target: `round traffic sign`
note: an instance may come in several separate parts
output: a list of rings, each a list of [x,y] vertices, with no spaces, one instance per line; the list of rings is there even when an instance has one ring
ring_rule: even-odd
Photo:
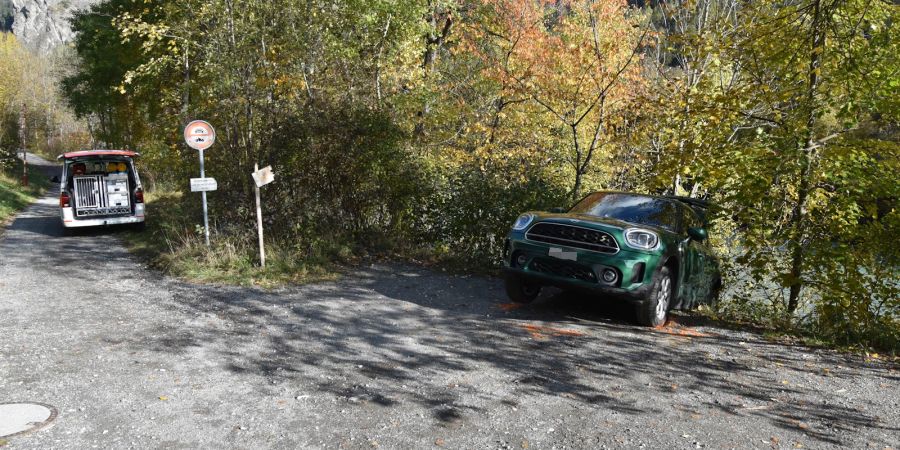
[[[196,120],[189,123],[184,130],[184,137],[187,144],[192,148],[199,150],[204,150],[210,147],[215,141],[216,134],[214,129],[208,122],[200,120]]]

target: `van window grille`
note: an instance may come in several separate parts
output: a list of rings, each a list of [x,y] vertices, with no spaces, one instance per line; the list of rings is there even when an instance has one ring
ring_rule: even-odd
[[[104,176],[100,175],[74,177],[75,205],[76,217],[92,217],[126,215],[131,214],[130,193],[129,184],[127,178],[121,175]]]
[[[103,176],[85,176],[74,178],[75,183],[76,204],[79,209],[100,208],[105,206],[104,201],[105,197],[105,192],[101,193],[100,187],[105,185],[102,181]]]

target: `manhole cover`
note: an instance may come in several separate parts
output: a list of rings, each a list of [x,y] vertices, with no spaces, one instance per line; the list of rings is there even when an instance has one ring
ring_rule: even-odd
[[[0,405],[0,438],[26,433],[40,429],[46,426],[56,418],[57,414],[56,409],[48,405],[37,403],[6,403]]]

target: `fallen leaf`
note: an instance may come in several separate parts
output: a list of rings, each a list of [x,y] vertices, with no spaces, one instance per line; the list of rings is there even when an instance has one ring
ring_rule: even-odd
[[[530,445],[528,441],[523,439],[521,444],[521,448],[524,449],[528,449]]]
[[[527,324],[529,325],[521,325],[521,328],[525,330],[535,339],[541,340],[545,339],[549,336],[564,337],[580,337],[585,336],[585,333],[571,329],[563,329]]]
[[[507,312],[522,308],[524,304],[516,303],[504,303],[498,305],[498,308],[502,310]]]
[[[168,397],[166,396],[158,396],[159,400],[163,401],[167,401],[168,399]]]

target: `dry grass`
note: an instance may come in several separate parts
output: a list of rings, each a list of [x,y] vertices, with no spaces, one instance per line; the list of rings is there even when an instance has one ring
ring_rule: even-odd
[[[147,194],[148,219],[146,231],[140,232],[125,233],[125,239],[131,250],[145,259],[154,267],[172,276],[194,282],[254,286],[270,288],[291,284],[297,284],[333,280],[339,276],[339,268],[326,259],[304,255],[277,242],[266,242],[267,264],[265,268],[260,267],[258,250],[254,234],[248,231],[248,236],[226,236],[212,232],[210,247],[205,245],[201,226],[188,219],[197,215],[187,207],[181,193],[165,190]]]
[[[42,177],[33,177],[28,188],[22,187],[18,178],[12,174],[0,170],[0,225],[4,225],[14,217],[17,212],[25,208],[42,195],[47,186],[47,180]]]

